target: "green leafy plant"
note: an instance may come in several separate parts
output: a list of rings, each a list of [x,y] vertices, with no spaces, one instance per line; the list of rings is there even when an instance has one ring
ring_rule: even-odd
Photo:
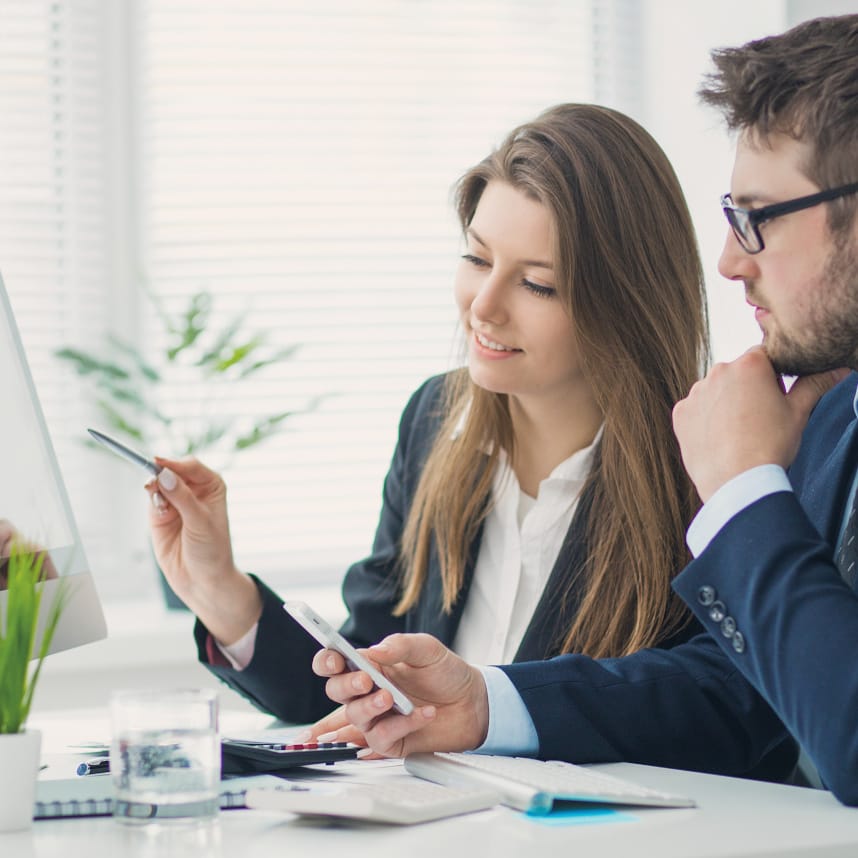
[[[50,606],[37,652],[36,647],[41,603],[44,595],[46,552],[33,549],[18,541],[12,541],[10,557],[0,562],[0,581],[5,576],[7,592],[5,613],[0,613],[0,733],[16,733],[22,730],[28,717],[43,661],[47,654],[66,601],[66,591],[61,579]],[[35,657],[35,665],[31,670],[31,662]]]
[[[292,357],[298,347],[270,348],[264,332],[244,332],[244,315],[238,315],[217,328],[213,323],[213,299],[207,291],[201,291],[193,295],[185,309],[174,315],[167,313],[154,297],[150,296],[164,330],[166,345],[157,360],[149,360],[140,349],[115,336],[109,336],[103,355],[67,346],[54,353],[91,381],[96,404],[108,431],[148,449],[155,442],[164,443],[172,455],[191,455],[216,446],[233,453],[253,447],[282,430],[284,422],[296,411],[280,411],[253,418],[240,419],[228,414],[229,396],[236,386],[246,382],[268,368]],[[199,407],[194,417],[181,420],[165,413],[159,402],[159,390],[170,381],[179,384],[185,396],[199,395]],[[318,403],[316,398],[301,410],[310,410]]]

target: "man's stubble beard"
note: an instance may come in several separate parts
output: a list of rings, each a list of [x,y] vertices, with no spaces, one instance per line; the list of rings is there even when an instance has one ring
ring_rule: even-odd
[[[858,243],[853,241],[836,244],[820,278],[820,288],[815,290],[819,300],[811,310],[799,337],[777,329],[773,336],[765,338],[763,345],[776,372],[788,376],[803,376],[844,367],[858,368]]]

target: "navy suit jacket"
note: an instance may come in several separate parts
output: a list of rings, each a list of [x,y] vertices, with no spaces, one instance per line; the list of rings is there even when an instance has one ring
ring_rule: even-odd
[[[858,635],[858,597],[841,579],[832,558],[858,462],[858,431],[853,404],[858,376],[853,373],[820,400],[804,432],[800,451],[788,474],[796,494],[781,492],[764,497],[731,519],[707,548],[675,581],[675,588],[709,630],[724,657],[749,679],[776,711],[816,764],[823,782],[845,803],[858,805],[858,732],[854,720],[858,714],[858,670],[849,667]],[[735,634],[728,636],[711,614],[713,597],[725,608],[714,615],[728,614],[741,636],[741,646],[734,646]]]
[[[625,760],[738,774],[762,762],[752,773],[764,777],[785,776],[792,748],[785,729],[798,739],[816,765],[825,784],[845,803],[858,804],[858,733],[851,718],[858,712],[858,671],[849,669],[852,643],[858,639],[858,598],[841,579],[832,557],[858,461],[858,427],[853,406],[858,375],[853,374],[822,398],[811,416],[789,476],[795,493],[779,492],[761,499],[731,519],[707,548],[674,580],[674,587],[709,632],[669,651],[643,651],[622,659],[595,661],[567,655],[535,665],[512,665],[504,668],[523,698],[537,729],[541,756],[580,761]]]
[[[395,632],[427,632],[449,645],[453,642],[461,617],[474,569],[480,534],[472,545],[463,591],[451,613],[443,612],[440,572],[436,555],[430,556],[429,574],[417,604],[402,618],[391,615],[399,595],[396,565],[401,532],[430,447],[441,421],[443,376],[428,380],[412,397],[402,416],[396,450],[384,486],[382,511],[371,554],[348,570],[342,590],[350,615],[341,632],[357,647],[366,647]],[[256,579],[264,603],[252,661],[242,672],[233,670],[214,647],[206,629],[198,621],[195,631],[200,659],[225,682],[262,709],[287,721],[304,723],[316,720],[335,706],[324,694],[324,681],[312,674],[311,659],[320,646],[282,610],[282,598]],[[516,661],[541,660],[556,654],[565,631],[569,629],[577,607],[574,591],[568,599],[560,598],[570,577],[579,569],[586,554],[585,535],[590,496],[583,495],[546,587],[516,655]],[[632,710],[630,718],[618,718],[611,695],[604,696],[604,716],[616,723],[637,721],[638,713]],[[693,618],[687,628],[663,644],[667,648],[701,631]]]

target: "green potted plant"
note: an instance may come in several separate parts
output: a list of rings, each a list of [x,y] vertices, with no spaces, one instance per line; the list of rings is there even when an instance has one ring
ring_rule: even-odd
[[[0,587],[6,591],[5,608],[0,601],[0,761],[0,831],[13,831],[29,827],[32,822],[36,779],[39,768],[41,736],[39,732],[25,728],[43,661],[47,653],[65,603],[64,587],[56,589],[51,603],[44,615],[39,636],[45,578],[56,575],[46,553],[26,544],[18,538],[14,538],[7,557],[0,558]]]
[[[270,367],[292,357],[298,345],[270,349],[266,332],[245,333],[243,315],[235,316],[217,328],[212,323],[213,299],[209,292],[201,291],[191,297],[186,308],[175,314],[168,314],[154,297],[150,296],[163,329],[165,345],[160,355],[147,356],[138,348],[119,337],[109,336],[102,354],[70,347],[58,349],[56,356],[74,367],[77,373],[90,381],[95,401],[107,431],[134,444],[148,448],[155,441],[168,444],[175,455],[194,455],[217,446],[227,451],[236,452],[253,447],[278,432],[293,411],[281,411],[243,420],[225,413],[220,406],[240,386]],[[181,420],[163,412],[159,401],[159,390],[171,380],[186,385],[199,385],[201,413]]]
[[[257,445],[281,431],[286,420],[297,411],[278,411],[253,417],[230,415],[230,405],[238,389],[266,370],[292,357],[298,346],[270,347],[265,331],[246,332],[244,315],[239,314],[215,325],[212,296],[206,290],[194,294],[182,310],[170,315],[153,296],[149,295],[162,328],[163,349],[151,355],[120,338],[110,335],[100,353],[67,346],[54,353],[88,380],[104,431],[148,453],[161,449],[176,455],[226,454],[227,458]],[[164,411],[159,393],[168,383],[199,399],[193,414],[180,419]],[[160,576],[169,608],[184,607]],[[318,404],[318,397],[305,404],[301,411],[311,410]]]

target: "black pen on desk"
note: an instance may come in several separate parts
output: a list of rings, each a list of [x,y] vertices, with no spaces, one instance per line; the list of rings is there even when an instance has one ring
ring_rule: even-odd
[[[81,762],[76,769],[77,775],[81,776],[107,773],[110,771],[109,758],[101,758],[92,760]]]
[[[119,456],[143,468],[156,478],[163,468],[153,461],[147,458],[143,455],[112,438],[96,430],[90,428],[87,430],[93,439]]]

